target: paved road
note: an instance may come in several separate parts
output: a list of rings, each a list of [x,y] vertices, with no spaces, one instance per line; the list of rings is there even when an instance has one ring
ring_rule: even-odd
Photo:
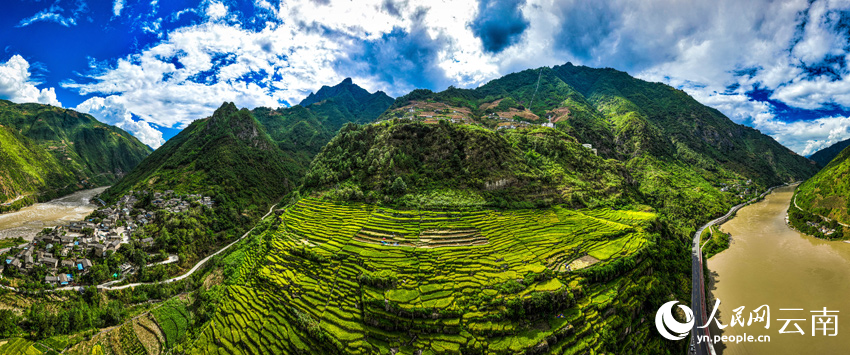
[[[159,265],[174,263],[179,261],[179,256],[174,254],[170,254],[166,260],[154,263],[148,264],[145,266],[149,268],[154,266]]]
[[[700,237],[704,230],[715,224],[722,224],[738,210],[747,205],[766,195],[778,186],[769,189],[758,197],[733,207],[724,215],[709,222],[702,226],[695,232],[692,249],[692,295],[691,306],[694,312],[695,323],[692,332],[691,342],[695,345],[696,355],[717,355],[711,342],[696,343],[697,336],[705,335],[710,337],[709,329],[708,327],[701,329],[697,327],[704,325],[708,316],[706,309],[703,268],[703,262],[700,241]]]
[[[176,277],[162,281],[156,282],[136,283],[118,286],[110,286],[113,284],[124,280],[123,279],[119,280],[111,281],[97,286],[98,289],[105,290],[118,290],[136,287],[142,285],[149,285],[165,283],[169,283],[182,280],[188,277],[201,268],[208,260],[226,250],[246,237],[254,230],[255,226],[248,231],[239,238],[218,251],[201,260],[192,267],[188,272]],[[46,290],[43,291],[47,292],[77,290],[81,288],[81,286],[69,286]],[[276,205],[273,205],[265,215],[259,220],[261,221],[270,215],[274,209]],[[0,285],[0,288],[3,288],[18,292],[18,289],[12,287]]]
[[[255,227],[253,227],[239,238],[218,251],[208,256],[200,261],[188,272],[176,277],[159,282],[140,283],[136,283],[119,286],[108,286],[104,287],[98,286],[99,289],[110,290],[117,290],[135,287],[146,284],[152,284],[169,283],[182,280],[190,276],[195,272],[200,269],[200,267],[210,259],[221,253],[245,238],[253,231]],[[273,205],[265,215],[259,220],[261,221],[271,214],[276,205]]]

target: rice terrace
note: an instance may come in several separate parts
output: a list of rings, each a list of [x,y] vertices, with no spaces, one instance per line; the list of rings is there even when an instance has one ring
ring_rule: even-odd
[[[639,277],[614,279],[616,274],[644,274],[650,263],[642,262],[646,247],[656,236],[650,230],[656,217],[653,213],[605,209],[571,210],[557,206],[547,210],[401,211],[360,203],[346,204],[306,198],[288,207],[275,221],[263,221],[271,226],[244,243],[254,245],[229,287],[218,311],[194,344],[197,353],[260,354],[297,353],[410,353],[423,348],[422,354],[456,353],[464,350],[500,354],[549,349],[579,354],[598,348],[597,339],[605,335],[597,330],[618,317],[609,317],[622,309],[637,309],[633,296],[644,288]],[[570,262],[589,256],[600,262],[585,269],[571,271]],[[629,341],[638,342],[645,334],[629,337]]]

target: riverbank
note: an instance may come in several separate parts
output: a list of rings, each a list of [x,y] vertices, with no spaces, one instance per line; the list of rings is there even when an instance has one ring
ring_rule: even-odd
[[[732,235],[735,241],[729,248],[708,260],[707,265],[711,282],[706,291],[721,301],[718,318],[726,327],[721,334],[712,329],[713,335],[769,335],[772,341],[759,343],[730,343],[716,347],[725,354],[769,353],[774,354],[825,353],[843,353],[850,345],[850,338],[840,337],[812,336],[811,311],[824,309],[845,311],[850,308],[850,301],[846,296],[850,291],[850,244],[813,238],[791,229],[785,224],[785,214],[792,201],[794,186],[786,186],[777,189],[763,200],[740,209],[735,218],[720,226],[721,230]],[[751,311],[762,305],[770,306],[772,319],[794,318],[807,319],[799,323],[806,335],[778,333],[784,321],[773,321],[769,329],[765,329],[764,324],[748,326],[729,326],[735,309],[744,305],[743,317],[747,317]],[[781,309],[803,309],[795,313]]]
[[[38,232],[45,228],[53,227],[82,219],[93,211],[97,207],[89,202],[96,195],[104,191],[108,186],[93,189],[78,191],[69,195],[41,203],[37,203],[23,208],[18,211],[0,214],[0,239],[20,237],[28,241],[33,239]]]

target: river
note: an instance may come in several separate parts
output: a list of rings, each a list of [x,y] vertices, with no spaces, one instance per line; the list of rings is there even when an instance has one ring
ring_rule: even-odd
[[[79,221],[95,210],[95,205],[89,203],[90,199],[95,195],[105,190],[107,186],[99,188],[79,191],[67,196],[55,199],[47,202],[34,204],[17,211],[0,215],[0,239],[22,237],[26,240],[30,240],[43,228],[66,224],[73,221]]]
[[[770,342],[726,343],[723,355],[748,354],[844,354],[850,349],[850,262],[850,244],[838,241],[826,241],[807,236],[788,227],[785,222],[786,212],[793,194],[794,185],[776,189],[761,202],[742,208],[734,218],[721,226],[721,230],[731,234],[733,242],[729,248],[708,260],[708,267],[716,282],[710,288],[714,297],[721,300],[720,311],[720,322],[726,326],[721,335],[769,335]],[[824,336],[822,331],[812,334],[812,311],[824,309],[840,311],[829,315],[838,315],[838,336]],[[747,321],[752,310],[766,303],[770,308],[770,329],[764,329],[765,323],[754,323],[749,326],[729,326],[735,309],[744,305],[742,316]],[[796,322],[805,334],[779,334],[786,321],[779,319],[805,319]],[[792,322],[785,330],[797,331]],[[707,305],[707,313],[711,312],[714,303]],[[802,309],[797,312],[779,309]]]

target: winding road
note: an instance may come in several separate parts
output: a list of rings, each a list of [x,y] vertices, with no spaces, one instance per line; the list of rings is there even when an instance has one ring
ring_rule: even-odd
[[[118,290],[135,287],[143,285],[151,285],[175,282],[182,280],[190,276],[198,270],[209,260],[231,247],[245,238],[256,228],[256,224],[254,226],[239,238],[216,252],[206,257],[198,262],[187,272],[181,275],[161,281],[141,283],[135,283],[117,286],[110,286],[113,284],[124,280],[117,280],[98,285],[97,288],[101,290]],[[50,292],[76,290],[83,286],[68,286],[42,291]],[[269,216],[277,205],[277,204],[271,206],[269,210],[258,222]],[[18,289],[13,287],[0,285],[0,287],[14,291],[19,293]]]
[[[797,197],[796,192],[794,196],[793,203],[794,207],[798,209],[798,210],[805,211],[797,205],[796,201]],[[816,215],[827,221],[831,221],[832,220],[828,218],[820,215]],[[840,225],[846,227],[850,227],[850,225],[842,223],[843,222],[836,222]]]
[[[765,196],[778,186],[774,186],[769,189],[757,197],[733,207],[724,215],[713,220],[700,227],[695,233],[693,241],[692,252],[692,295],[691,305],[694,310],[694,326],[692,330],[691,343],[695,348],[697,355],[717,355],[712,342],[696,343],[697,336],[705,335],[710,337],[709,327],[703,328],[697,328],[706,324],[707,313],[706,309],[703,268],[703,261],[700,242],[700,238],[704,230],[715,224],[721,224],[727,220],[737,211],[741,208]],[[694,308],[697,304],[699,308]]]

